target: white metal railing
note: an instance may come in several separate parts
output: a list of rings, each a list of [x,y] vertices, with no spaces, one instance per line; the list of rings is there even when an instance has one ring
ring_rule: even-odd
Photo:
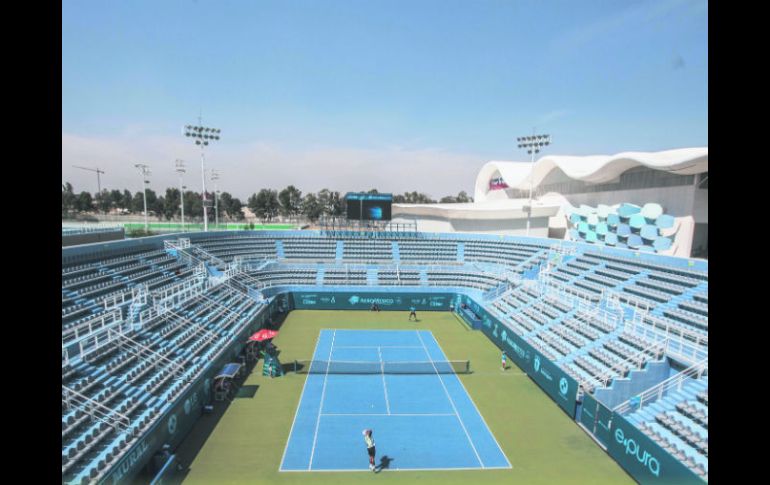
[[[614,379],[624,374],[626,370],[632,367],[641,368],[645,361],[651,357],[650,353],[656,358],[664,354],[666,346],[666,342],[657,342],[652,344],[648,347],[632,355],[621,361],[616,362],[607,370],[597,375],[590,376],[602,387],[606,387],[610,380]]]
[[[153,290],[150,294],[154,303],[160,303],[170,299],[175,299],[179,294],[186,295],[191,291],[195,291],[206,284],[196,279],[185,279],[183,281],[169,285],[159,289]]]
[[[508,282],[502,283],[485,292],[482,298],[487,301],[495,300],[505,293],[511,288],[511,284]]]
[[[622,415],[631,411],[641,410],[645,404],[649,404],[662,398],[665,393],[672,389],[680,390],[686,382],[692,379],[699,379],[708,372],[708,360],[704,359],[694,364],[677,374],[657,384],[631,399],[624,402],[615,407],[613,411]],[[632,404],[632,399],[638,400],[638,403]]]
[[[118,307],[132,300],[131,299],[132,291],[128,290],[107,296],[103,301],[105,310],[110,310]]]
[[[200,261],[206,260],[212,263],[216,266],[220,266],[227,267],[227,264],[220,258],[199,246],[195,246],[189,245],[186,249],[190,250],[189,252]]]
[[[182,305],[205,292],[208,288],[207,280],[189,279],[176,284],[153,293],[153,305],[158,313],[163,313],[168,309]]]
[[[576,288],[556,280],[551,276],[550,272],[541,272],[539,277],[534,284],[538,287],[538,291],[543,294],[549,293],[557,295],[561,299],[570,301],[573,306],[577,306],[577,301],[581,301],[586,305],[594,305],[601,300],[601,295],[596,295]],[[528,281],[536,281],[534,280],[525,280]]]
[[[112,330],[108,330],[108,334],[110,334],[111,340],[117,342],[117,345],[124,348],[138,357],[142,360],[150,358],[156,361],[152,366],[156,366],[160,363],[163,362],[173,368],[175,373],[180,377],[184,372],[184,366],[166,357],[160,353],[128,337],[125,333]]]
[[[210,302],[212,305],[216,305],[217,306],[223,310],[237,317],[238,317],[242,316],[240,314],[232,310],[226,306],[219,302],[205,295],[202,295],[203,299]]]
[[[182,325],[187,325],[195,329],[199,333],[204,334],[207,344],[214,340],[220,336],[220,334],[212,330],[207,329],[202,325],[197,323],[182,315],[181,315],[174,311],[169,309],[166,314],[170,315],[179,320]]]
[[[112,325],[108,326],[101,330],[85,336],[77,341],[78,351],[80,358],[85,360],[91,354],[109,347],[116,334],[127,334],[133,331],[126,321],[122,320]],[[117,328],[117,333],[113,330]]]
[[[71,344],[113,325],[119,324],[122,320],[122,316],[119,309],[113,309],[113,310],[101,313],[86,321],[79,323],[72,327],[62,331],[62,346],[72,345]]]
[[[708,356],[708,336],[688,329],[652,315],[647,314],[634,315],[634,318],[625,320],[624,331],[632,334],[639,335],[651,340],[668,342],[667,353],[689,364],[693,364],[702,360]]]
[[[242,271],[240,271],[234,275],[233,279],[246,286],[252,286],[256,289],[261,289],[270,286],[270,282],[266,281],[262,281]]]
[[[114,428],[124,430],[128,428],[131,422],[129,417],[94,400],[66,386],[62,385],[62,404],[65,409],[78,408],[87,414],[93,419],[105,423]]]
[[[80,234],[91,233],[97,233],[118,232],[123,231],[123,226],[107,225],[103,225],[91,227],[87,226],[72,226],[66,227],[63,223],[62,228],[62,236],[76,235]]]

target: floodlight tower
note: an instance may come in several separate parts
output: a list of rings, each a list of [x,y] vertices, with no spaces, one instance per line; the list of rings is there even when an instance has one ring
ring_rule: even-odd
[[[527,210],[526,235],[529,236],[530,230],[530,222],[532,210],[533,173],[535,158],[535,154],[539,153],[541,147],[550,145],[550,135],[545,134],[535,135],[533,129],[533,135],[531,136],[517,137],[518,148],[523,148],[527,150],[527,153],[531,155],[531,169],[529,177],[530,186],[529,189],[529,200]]]
[[[139,169],[139,171],[142,177],[143,185],[144,216],[145,226],[145,232],[148,232],[148,214],[147,209],[146,188],[149,183],[149,176],[151,173],[148,165],[144,164],[135,164],[135,168]]]
[[[185,164],[184,160],[178,159],[175,162],[176,167],[175,172],[179,173],[180,185],[180,206],[181,210],[182,230],[185,231],[184,208],[184,190],[185,186],[183,184],[183,174],[186,173]]]
[[[207,202],[207,197],[205,185],[205,164],[204,149],[210,142],[219,140],[221,131],[220,129],[202,126],[202,118],[199,116],[199,125],[184,125],[183,130],[184,136],[193,138],[195,142],[201,149],[201,170],[203,190],[202,196],[203,200],[204,231],[208,231]]]
[[[212,169],[211,172],[211,179],[214,184],[215,210],[215,222],[217,229],[219,229],[219,225],[218,214],[219,216],[218,207],[218,194],[219,194],[217,181],[218,181],[222,172]]]

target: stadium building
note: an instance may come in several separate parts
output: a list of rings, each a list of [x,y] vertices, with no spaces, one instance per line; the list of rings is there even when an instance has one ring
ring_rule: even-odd
[[[708,257],[708,147],[700,147],[651,152],[625,152],[612,155],[580,156],[547,155],[533,163],[490,161],[482,167],[476,178],[474,202],[458,204],[393,204],[393,217],[406,220],[416,220],[421,231],[485,233],[513,235],[526,235],[530,189],[532,198],[529,235],[588,242],[594,244],[687,257]]]
[[[194,464],[181,460],[192,483],[253,483],[266,476],[296,472],[367,472],[360,429],[374,425],[379,450],[396,459],[380,465],[415,481],[428,469],[445,483],[467,482],[469,470],[496,469],[506,483],[524,483],[532,469],[542,483],[556,483],[563,472],[574,482],[641,483],[704,483],[708,478],[708,262],[583,242],[507,235],[420,232],[224,231],[178,234],[62,247],[62,482],[69,484],[161,483],[178,473],[179,457],[201,426],[217,426],[209,439],[198,437]],[[599,183],[626,201],[649,184],[664,184],[667,211],[685,210],[673,192],[684,187],[693,198],[702,179],[693,164],[705,164],[705,155],[685,157],[659,154],[653,158],[627,155],[594,163],[595,171],[574,172],[565,161],[540,160],[534,172],[538,187],[553,187],[591,203],[587,188]],[[478,203],[515,203],[523,188],[508,164],[492,163],[484,167]],[[280,357],[255,351],[252,339],[259,330],[279,330]],[[251,370],[286,376],[265,380],[248,397],[230,387]],[[337,312],[301,312],[327,315],[322,325],[279,323],[296,310],[346,310]],[[569,426],[556,442],[562,448],[515,448],[554,434],[547,426]],[[371,310],[375,304],[384,312],[368,328],[352,310]],[[501,349],[527,379],[500,371]],[[511,387],[527,384],[540,389],[536,396],[504,392]],[[426,320],[406,323],[407,311],[414,310]],[[519,414],[528,401],[538,419]],[[355,315],[344,331],[337,329],[351,312]],[[403,320],[395,330],[390,322],[400,311]],[[590,444],[575,451],[561,442]],[[426,435],[442,437],[425,447]],[[263,414],[248,414],[262,403]]]

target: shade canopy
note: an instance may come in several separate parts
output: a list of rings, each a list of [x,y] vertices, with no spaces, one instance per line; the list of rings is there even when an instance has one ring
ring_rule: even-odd
[[[215,379],[226,378],[233,378],[238,372],[242,364],[234,363],[228,363],[220,370]]]
[[[273,338],[278,334],[278,330],[265,329],[261,329],[252,335],[249,339],[251,341],[262,341],[267,340]]]

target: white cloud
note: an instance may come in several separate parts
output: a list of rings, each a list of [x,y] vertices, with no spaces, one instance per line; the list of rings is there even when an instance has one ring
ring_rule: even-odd
[[[305,193],[326,188],[343,192],[376,188],[381,191],[399,193],[416,190],[438,198],[464,190],[471,194],[477,172],[487,160],[477,155],[451,152],[437,148],[406,148],[394,146],[371,149],[320,146],[300,149],[269,142],[261,141],[242,145],[225,144],[213,146],[206,151],[206,169],[215,168],[222,172],[219,188],[243,199],[263,187],[280,189],[292,183]],[[106,172],[102,177],[102,188],[141,190],[141,178],[133,164],[144,163],[151,166],[151,187],[156,191],[179,184],[174,168],[175,158],[185,159],[188,169],[184,183],[194,190],[201,190],[200,153],[196,147],[180,138],[149,136],[131,130],[119,136],[109,137],[93,137],[62,133],[62,181],[70,181],[77,190],[96,191],[96,178],[94,174],[72,168],[72,164],[100,168]]]
[[[551,40],[551,48],[555,51],[565,53],[579,52],[582,47],[598,38],[609,39],[627,29],[637,29],[642,25],[648,23],[665,16],[680,6],[687,5],[691,10],[693,5],[702,3],[701,0],[663,0],[661,1],[632,4],[624,10],[601,17],[590,23],[583,24],[576,28],[555,35]]]
[[[558,110],[553,110],[544,114],[538,118],[537,123],[538,126],[545,125],[553,121],[555,121],[566,116],[570,114],[569,110],[562,109]]]

